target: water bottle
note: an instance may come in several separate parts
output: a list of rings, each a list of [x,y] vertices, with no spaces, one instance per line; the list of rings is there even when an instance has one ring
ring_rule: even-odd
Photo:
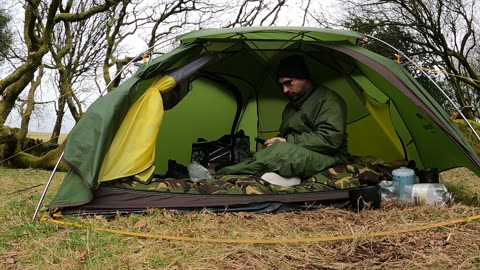
[[[412,185],[411,193],[411,197],[415,204],[421,204],[441,206],[445,206],[453,201],[453,197],[452,193],[448,192],[448,191],[445,185],[437,183],[423,183],[419,184]]]
[[[402,192],[397,195],[394,193],[395,189],[392,181],[383,180],[379,184],[381,191],[381,197],[382,201],[398,201],[406,203],[410,203],[420,205],[434,205],[442,207],[447,205],[453,202],[453,195],[447,189],[445,185],[437,183],[424,183],[409,185],[404,185],[402,188]]]
[[[415,174],[414,170],[405,167],[401,167],[392,171],[393,188],[393,192],[395,196],[395,197],[399,198],[403,196],[408,190],[405,190],[405,186],[415,184]]]
[[[394,188],[393,183],[392,181],[382,180],[379,184],[381,191],[381,200],[384,201],[396,201],[397,199],[397,198],[394,193]]]

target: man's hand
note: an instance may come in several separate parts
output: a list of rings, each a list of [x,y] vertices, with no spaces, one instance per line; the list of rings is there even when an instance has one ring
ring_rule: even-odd
[[[274,137],[269,139],[263,144],[268,147],[269,146],[270,146],[277,140],[282,142],[286,142],[286,139],[281,137]]]

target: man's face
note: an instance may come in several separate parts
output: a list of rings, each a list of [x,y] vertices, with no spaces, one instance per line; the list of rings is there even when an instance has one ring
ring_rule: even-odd
[[[308,91],[309,87],[307,80],[303,79],[285,77],[281,77],[277,80],[280,84],[284,94],[292,101],[296,101],[297,100],[301,97]]]

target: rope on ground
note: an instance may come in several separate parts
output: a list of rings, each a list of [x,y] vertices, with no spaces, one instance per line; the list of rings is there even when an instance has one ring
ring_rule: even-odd
[[[17,190],[13,192],[6,194],[7,196],[10,195],[26,191],[40,186],[44,185],[44,183],[40,184],[39,184],[25,188]]]
[[[103,228],[95,226],[91,226],[77,223],[57,220],[44,216],[40,220],[49,222],[57,225],[75,227],[85,229],[91,229],[96,231],[146,238],[151,238],[164,240],[198,242],[233,244],[284,244],[307,243],[319,242],[338,241],[358,239],[377,237],[384,236],[389,236],[404,233],[426,230],[475,220],[480,219],[480,214],[465,218],[460,218],[448,221],[440,222],[432,224],[401,229],[386,231],[358,234],[334,236],[315,237],[311,238],[288,239],[241,239],[211,238],[188,237],[152,234],[133,232],[114,229]]]

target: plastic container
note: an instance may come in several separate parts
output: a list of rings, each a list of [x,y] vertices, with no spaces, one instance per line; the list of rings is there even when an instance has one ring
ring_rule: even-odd
[[[424,183],[409,185],[404,185],[401,192],[397,194],[394,193],[395,189],[393,181],[388,181],[384,180],[379,183],[381,190],[381,197],[382,201],[399,201],[409,203],[413,203],[419,205],[428,205],[445,206],[454,201],[452,193],[448,191],[445,185],[438,183]]]
[[[415,204],[421,204],[441,206],[445,206],[453,201],[453,197],[452,193],[448,192],[448,191],[445,185],[437,183],[422,183],[420,184],[416,184],[412,186],[411,194],[411,198],[412,198]]]
[[[193,161],[188,167],[188,172],[189,178],[193,180],[212,179],[212,177],[208,170],[204,167],[195,161]]]
[[[393,188],[393,192],[396,197],[399,199],[404,192],[405,194],[404,190],[406,185],[414,185],[415,183],[415,174],[414,170],[405,167],[401,167],[392,171]]]
[[[384,201],[396,201],[397,199],[396,195],[395,197],[393,190],[394,192],[393,182],[391,181],[384,180],[379,183],[379,184],[381,191],[381,200]]]
[[[413,203],[415,202],[413,197],[412,196],[412,191],[413,187],[415,184],[411,185],[404,185],[402,191],[397,195],[396,199],[399,201],[405,202],[408,203]]]

